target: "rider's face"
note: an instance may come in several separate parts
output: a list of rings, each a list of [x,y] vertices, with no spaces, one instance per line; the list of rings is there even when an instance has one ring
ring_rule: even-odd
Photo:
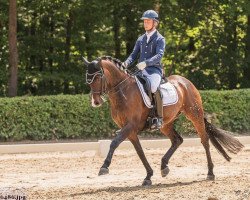
[[[150,31],[154,26],[154,21],[151,19],[144,19],[144,27],[145,31]]]

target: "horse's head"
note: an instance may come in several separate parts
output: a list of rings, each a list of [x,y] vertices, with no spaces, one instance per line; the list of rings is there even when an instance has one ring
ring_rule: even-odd
[[[103,69],[101,68],[98,60],[95,60],[91,62],[87,61],[87,59],[83,58],[84,63],[87,67],[86,74],[86,83],[90,86],[91,90],[91,102],[93,107],[98,107],[102,105],[104,101],[103,100],[101,96],[105,91],[105,82],[103,74]]]
[[[92,106],[94,107],[98,107],[102,105],[104,101],[103,102],[102,96],[106,94],[109,94],[114,93],[119,90],[120,86],[124,83],[124,81],[128,80],[128,76],[125,72],[125,69],[120,60],[113,58],[109,56],[103,56],[91,62],[87,61],[84,57],[83,59],[84,63],[87,67],[86,78],[86,82],[91,88],[91,92]]]

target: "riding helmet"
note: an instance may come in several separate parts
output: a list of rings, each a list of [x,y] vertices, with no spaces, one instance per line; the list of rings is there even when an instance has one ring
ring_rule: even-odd
[[[146,19],[152,19],[157,22],[159,22],[159,17],[157,12],[153,10],[148,10],[144,12],[141,19],[143,20]]]

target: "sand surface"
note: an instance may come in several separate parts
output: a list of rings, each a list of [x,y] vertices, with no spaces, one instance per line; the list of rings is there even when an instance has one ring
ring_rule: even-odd
[[[160,166],[161,158],[165,153],[167,149],[144,149],[146,156],[154,171],[154,175],[152,178],[153,185],[148,187],[140,186],[146,174],[145,170],[135,151],[136,150],[119,150],[115,152],[110,168],[110,174],[103,176],[97,176],[99,169],[102,164],[104,159],[96,155],[94,151],[78,152],[35,153],[29,154],[8,154],[0,155],[0,192],[16,189],[24,192],[28,199],[101,199],[122,199],[126,200],[139,199],[173,199],[177,200],[188,199],[196,200],[200,199],[213,200],[228,200],[245,199],[250,200],[250,145],[245,145],[245,149],[237,155],[232,155],[232,161],[228,162],[211,146],[211,152],[214,165],[215,181],[206,181],[207,167],[205,152],[202,146],[198,147],[180,147],[169,162],[170,174],[164,178],[161,177]]]

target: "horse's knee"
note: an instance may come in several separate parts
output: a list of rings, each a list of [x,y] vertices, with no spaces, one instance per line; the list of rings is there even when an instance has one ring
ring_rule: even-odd
[[[178,137],[177,142],[178,147],[179,146],[183,143],[183,139],[179,134],[178,136],[177,139]]]
[[[172,141],[172,145],[175,146],[179,147],[183,142],[183,138],[174,130],[174,137]]]
[[[201,142],[203,146],[208,147],[209,147],[209,137],[205,134],[201,136]]]
[[[110,145],[110,149],[111,149],[115,150],[127,137],[127,135],[123,133],[122,134],[122,130],[120,131],[119,132],[119,133],[113,140]]]
[[[113,140],[110,145],[110,149],[116,149],[119,145],[119,141],[115,140]]]

